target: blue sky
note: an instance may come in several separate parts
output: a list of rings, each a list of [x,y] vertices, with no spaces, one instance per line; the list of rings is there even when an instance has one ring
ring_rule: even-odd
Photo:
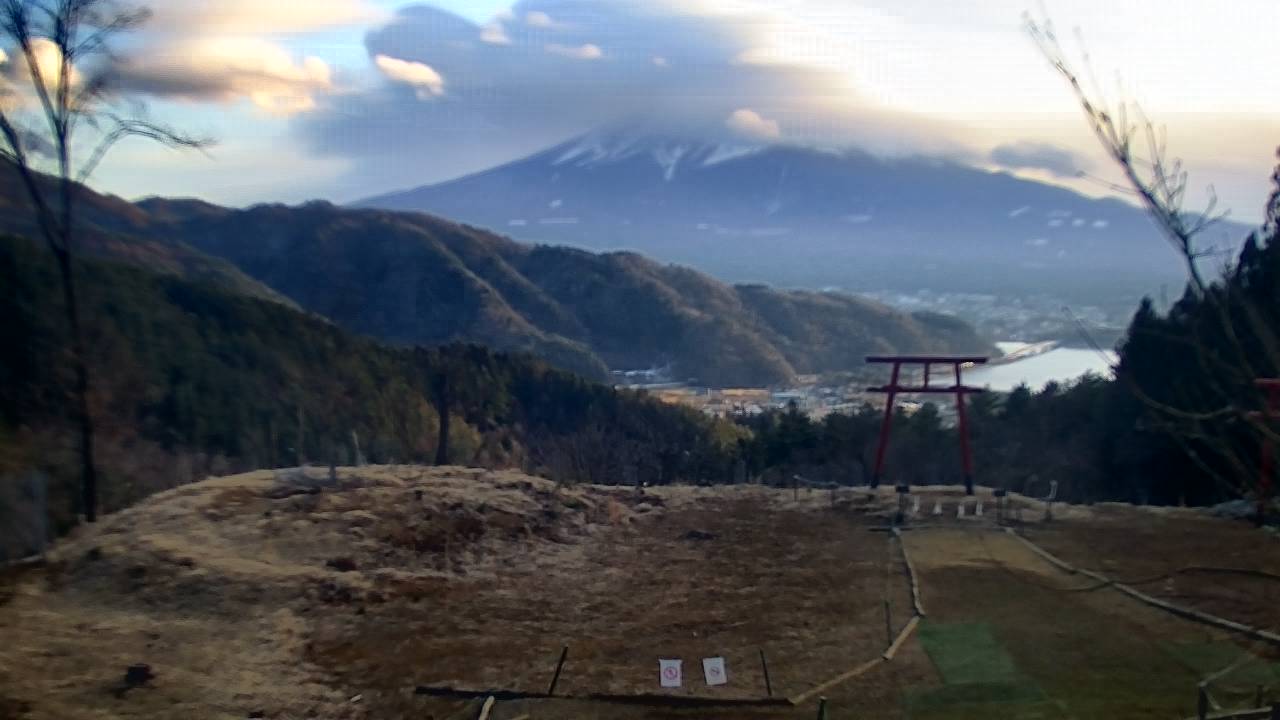
[[[1098,194],[1103,186],[1066,177],[1062,169],[1081,167],[1115,180],[1067,91],[1021,30],[1023,11],[1042,6],[1034,0],[440,0],[163,0],[149,29],[129,42],[122,88],[166,122],[219,140],[207,157],[133,143],[121,146],[94,178],[98,188],[132,198],[153,194],[196,196],[237,206],[261,201],[348,200],[481,170],[631,113],[658,113],[701,128],[764,134],[775,141],[855,146],[886,154],[941,154]],[[1068,38],[1080,27],[1105,94],[1140,99],[1153,118],[1168,126],[1170,148],[1189,162],[1194,200],[1211,184],[1239,219],[1258,218],[1280,134],[1280,75],[1273,71],[1273,28],[1280,25],[1280,4],[1272,0],[1234,0],[1230,14],[1200,0],[1052,0],[1046,9]]]

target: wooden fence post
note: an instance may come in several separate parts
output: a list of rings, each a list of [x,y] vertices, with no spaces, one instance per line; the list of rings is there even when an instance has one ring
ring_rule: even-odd
[[[562,647],[562,651],[559,657],[554,674],[547,692],[548,695],[554,695],[558,682],[560,678],[562,669],[567,657],[569,647],[567,644]]]
[[[773,697],[771,682],[766,656],[764,651],[761,647],[759,654],[762,666],[763,675],[766,688],[767,697]]]

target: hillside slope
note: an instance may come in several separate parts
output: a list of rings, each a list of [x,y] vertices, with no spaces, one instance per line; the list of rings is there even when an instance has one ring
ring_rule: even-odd
[[[608,482],[722,478],[729,460],[721,451],[734,432],[694,411],[589,382],[528,357],[498,354],[476,346],[449,346],[431,350],[394,348],[345,332],[333,324],[274,303],[227,293],[204,284],[99,261],[82,261],[80,275],[104,508],[118,508],[159,489],[197,479],[208,472],[336,461],[423,462],[435,459],[440,428],[435,383],[446,377],[452,389],[449,460],[472,465],[525,468],[559,480]],[[0,237],[0,385],[0,478],[24,478],[34,469],[50,475],[49,504],[56,525],[69,520],[75,478],[65,400],[70,374],[56,273],[48,253],[25,240]],[[22,482],[0,483],[0,561],[15,518],[30,515]]]
[[[713,385],[761,385],[786,382],[798,374],[850,369],[868,352],[986,351],[987,345],[963,324],[947,323],[949,330],[942,333],[936,317],[917,317],[848,296],[729,286],[690,269],[663,265],[631,253],[596,254],[562,247],[529,246],[471,227],[420,214],[345,209],[317,201],[300,207],[264,206],[174,220],[167,228],[196,248],[226,260],[305,307],[355,331],[399,343],[431,344],[461,340],[536,353],[556,364],[593,377],[602,377],[605,370],[671,366],[674,375]]]
[[[77,189],[78,234],[76,250],[88,256],[123,262],[183,278],[206,283],[240,294],[276,302],[295,308],[297,304],[248,275],[232,264],[195,249],[157,227],[157,220],[164,219],[118,197],[100,194],[80,185]],[[32,206],[15,170],[4,161],[0,161],[0,234],[23,236],[43,242]],[[202,203],[179,201],[187,213],[194,213]],[[41,176],[40,180],[52,195],[55,189],[53,178]]]
[[[193,200],[150,199],[134,204],[82,188],[83,246],[88,253],[211,284],[233,292],[281,302],[320,315],[353,332],[403,346],[474,342],[500,350],[533,353],[560,367],[594,379],[605,379],[610,369],[669,367],[673,377],[718,386],[758,386],[788,382],[798,375],[859,367],[865,354],[876,352],[987,352],[989,346],[964,324],[932,316],[914,316],[850,296],[730,286],[687,268],[660,264],[631,253],[596,254],[560,247],[524,245],[488,232],[423,214],[341,208],[321,201],[298,206],[262,205],[240,211]],[[0,232],[37,235],[18,189],[0,175],[0,200],[13,210],[0,219]]]

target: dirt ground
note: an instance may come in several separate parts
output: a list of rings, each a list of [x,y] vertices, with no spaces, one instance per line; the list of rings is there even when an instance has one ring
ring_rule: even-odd
[[[546,692],[562,645],[570,648],[557,694],[658,693],[707,698],[762,698],[766,693],[759,652],[767,654],[774,696],[793,696],[878,656],[910,617],[910,597],[900,545],[881,529],[897,507],[894,492],[779,490],[754,487],[628,489],[564,487],[518,474],[451,468],[384,467],[322,472],[268,472],[211,480],[165,493],[59,542],[46,565],[0,577],[0,718],[472,718],[481,702],[416,695],[417,686]],[[994,527],[993,501],[988,496],[983,517],[955,517],[956,488],[924,488],[921,511],[902,541],[917,568],[928,617],[893,661],[825,692],[834,718],[1182,717],[1194,708],[1194,685],[1219,659],[1251,649],[1219,633],[1140,605],[1113,592],[1073,592],[1082,582],[1058,571]],[[678,709],[576,700],[513,700],[498,703],[493,718],[812,718],[816,700],[795,708]],[[1055,522],[1023,529],[1071,562],[1112,556],[1087,550],[1097,537],[1111,537],[1117,553],[1125,547],[1124,524],[1093,508],[1062,508]],[[1226,549],[1258,541],[1257,533],[1225,521],[1151,515],[1152,526],[1176,535],[1185,520],[1204,544]],[[686,686],[675,691],[658,688],[658,658],[683,658]],[[730,683],[710,689],[703,681],[700,660],[724,657]],[[1242,550],[1231,562],[1262,570],[1275,564],[1264,550]],[[124,683],[125,667],[146,662],[156,677],[137,688]],[[1271,667],[1260,659],[1248,679],[1269,683]],[[1154,549],[1178,546],[1152,542],[1150,562],[1183,562]],[[1022,498],[1028,522],[1043,510]]]

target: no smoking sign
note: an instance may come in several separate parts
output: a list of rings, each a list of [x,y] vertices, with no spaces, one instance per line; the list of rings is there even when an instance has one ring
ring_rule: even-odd
[[[682,686],[682,660],[676,659],[660,659],[660,683],[661,687],[672,688],[677,688]]]
[[[660,686],[666,688],[680,688],[683,684],[682,659],[659,659]],[[725,660],[722,656],[721,657],[703,658],[702,663],[705,679],[707,686],[718,686],[727,684],[728,680]]]

